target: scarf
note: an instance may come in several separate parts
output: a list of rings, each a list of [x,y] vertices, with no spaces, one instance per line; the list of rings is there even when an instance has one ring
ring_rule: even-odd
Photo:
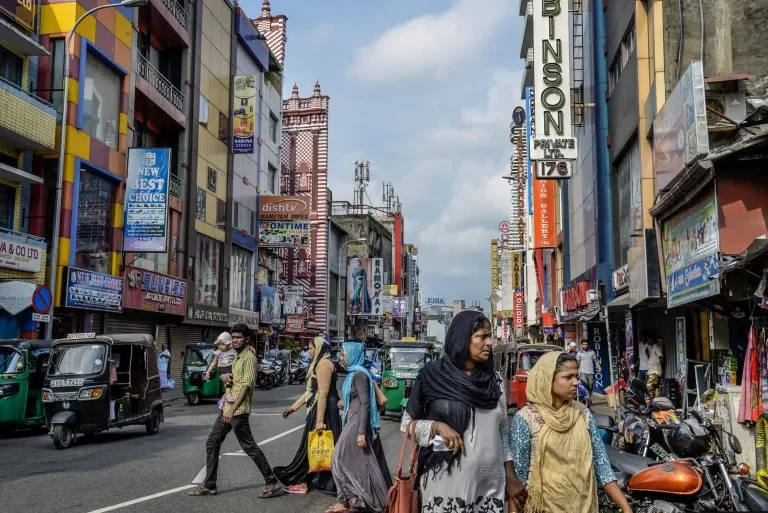
[[[342,428],[346,425],[354,374],[361,372],[367,377],[369,384],[369,421],[372,431],[372,438],[376,440],[380,426],[380,418],[377,405],[375,388],[369,372],[363,366],[365,359],[365,353],[363,344],[358,342],[345,342],[343,346],[346,362],[345,368],[348,372],[342,387],[342,397],[344,404],[344,408],[342,412]]]
[[[323,360],[330,359],[331,347],[329,343],[322,337],[314,337],[313,344],[315,348],[315,356],[310,364],[306,382],[306,393],[308,412],[308,415],[313,405],[309,401],[313,394],[312,387],[312,378],[316,378],[316,366]]]
[[[528,484],[529,496],[526,505],[526,513],[557,513],[565,511],[576,513],[598,513],[597,488],[591,444],[587,425],[582,414],[584,406],[580,403],[572,400],[557,410],[553,408],[552,386],[559,352],[550,352],[540,357],[529,374],[526,391],[528,398],[542,418],[544,423],[539,432]]]
[[[453,320],[447,332],[443,356],[436,361],[428,363],[421,371],[411,391],[406,410],[412,419],[438,421],[446,424],[463,437],[475,418],[474,413],[477,408],[489,410],[496,408],[502,392],[493,370],[493,361],[491,357],[482,365],[477,366],[470,375],[465,374],[464,367],[468,354],[473,329],[489,320],[480,312],[469,310],[460,312]],[[430,447],[421,449],[419,456],[419,475],[428,470],[436,470],[443,462],[447,462],[449,473],[452,465],[461,458],[448,451],[432,451]]]

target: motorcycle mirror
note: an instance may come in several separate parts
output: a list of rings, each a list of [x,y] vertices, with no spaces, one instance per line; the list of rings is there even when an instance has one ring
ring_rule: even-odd
[[[734,452],[735,454],[740,455],[742,452],[742,447],[739,440],[732,434],[730,434],[728,438],[729,442],[729,444]]]

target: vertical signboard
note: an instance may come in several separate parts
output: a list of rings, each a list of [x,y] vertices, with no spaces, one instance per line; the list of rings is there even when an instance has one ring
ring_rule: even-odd
[[[513,327],[516,329],[520,329],[524,328],[525,314],[524,291],[520,290],[516,290],[513,294],[513,301],[514,305],[513,312]]]
[[[511,257],[512,279],[512,288],[515,290],[521,290],[523,287],[523,252],[513,252]]]
[[[254,153],[256,133],[255,127],[256,117],[256,93],[257,87],[256,83],[257,77],[253,75],[235,76],[233,95],[234,96],[233,107],[233,139],[232,152],[236,154],[250,153]]]
[[[553,181],[534,178],[532,183],[533,195],[533,248],[554,248],[558,245],[556,244],[555,221],[555,185]],[[534,166],[538,166],[537,162]]]
[[[632,313],[630,309],[625,312],[625,355],[626,365],[630,374],[630,379],[634,378],[634,366],[635,362],[634,353],[634,334]]]
[[[167,251],[168,226],[167,221],[169,183],[170,176],[171,148],[128,148],[128,169],[125,196],[124,235],[124,251],[140,253],[163,253]]]
[[[377,316],[384,315],[384,306],[382,298],[383,290],[383,258],[363,258],[354,256],[348,259],[347,272],[347,315],[364,315]]]
[[[685,317],[675,317],[675,337],[677,372],[677,377],[684,377],[685,375],[687,358],[686,347],[686,328]]]
[[[261,322],[268,324],[272,324],[277,318],[279,321],[280,313],[278,310],[276,299],[276,289],[272,287],[262,286],[261,289],[261,300],[260,304],[261,308]]]
[[[497,291],[499,286],[499,260],[498,243],[498,239],[491,239],[490,250],[491,283],[491,294]]]
[[[527,126],[527,177],[526,182],[527,204],[527,214],[532,216],[533,212],[532,180],[534,175],[533,168],[533,163],[530,152],[531,144],[536,128],[535,92],[533,87],[527,87],[525,92],[526,100]]]
[[[512,285],[512,253],[508,250],[502,250],[501,268],[502,288],[502,316],[505,318],[513,318],[513,295],[514,289]]]
[[[595,382],[593,391],[601,394],[605,394],[605,388],[610,386],[611,382],[609,372],[610,367],[609,362],[608,340],[606,331],[605,324],[600,322],[586,324],[587,338],[591,348],[595,353],[598,361],[601,367],[600,373],[595,368]]]

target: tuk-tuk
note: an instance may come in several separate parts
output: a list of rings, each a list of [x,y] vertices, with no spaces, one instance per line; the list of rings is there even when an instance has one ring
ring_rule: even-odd
[[[365,349],[364,366],[369,372],[378,385],[381,386],[381,382],[382,378],[381,374],[382,368],[382,362],[381,360],[382,350],[378,348],[372,347]]]
[[[382,390],[387,398],[385,413],[402,413],[407,403],[412,386],[425,364],[435,358],[433,343],[393,341],[386,344],[383,349],[382,362],[382,379],[383,385]]]
[[[509,385],[514,376],[516,347],[514,344],[500,344],[493,347],[493,352],[494,370],[502,379],[502,388],[505,392],[507,408],[512,407],[510,390]]]
[[[52,341],[48,340],[0,340],[0,427],[30,427],[41,426],[45,424],[45,415],[42,399],[42,392]]]
[[[215,347],[202,347],[198,344],[187,344],[182,356],[184,361],[183,370],[183,392],[188,401],[189,405],[194,406],[198,405],[205,399],[218,399],[222,397],[225,387],[224,383],[220,380],[216,368],[213,369],[209,380],[205,380],[203,376],[214,358]]]
[[[561,347],[549,344],[520,344],[517,348],[513,364],[514,368],[514,373],[509,385],[509,389],[508,406],[520,409],[527,404],[526,387],[528,374],[540,357],[545,354],[552,351],[562,351]]]
[[[50,434],[56,449],[66,449],[75,442],[78,432],[87,435],[117,427],[144,424],[147,434],[153,435],[158,432],[164,415],[154,338],[149,334],[133,334],[97,335],[93,333],[70,334],[67,339],[60,339],[53,342],[42,396]]]

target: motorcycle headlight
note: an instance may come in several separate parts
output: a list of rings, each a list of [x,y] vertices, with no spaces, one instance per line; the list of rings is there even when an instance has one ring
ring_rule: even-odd
[[[78,395],[78,399],[83,400],[88,400],[97,399],[102,396],[105,387],[93,387],[89,388],[85,388],[81,389]]]

